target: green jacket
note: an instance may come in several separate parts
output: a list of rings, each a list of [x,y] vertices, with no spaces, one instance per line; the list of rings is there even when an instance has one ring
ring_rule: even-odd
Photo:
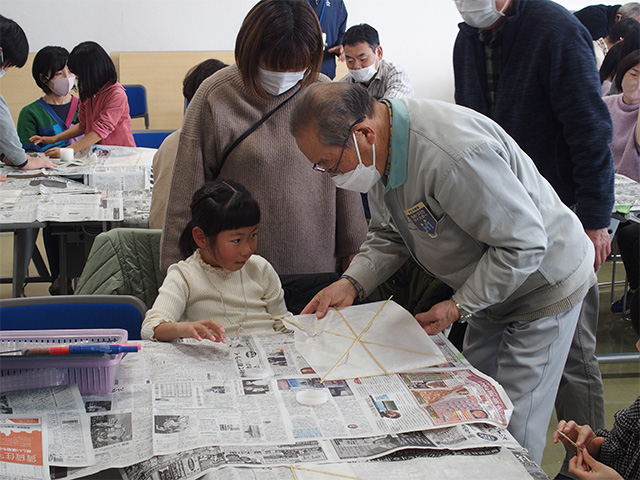
[[[164,279],[165,275],[159,267],[159,249],[162,230],[153,230],[134,228],[118,228],[101,233],[96,237],[77,287],[75,294],[107,294],[130,295],[138,297],[150,308],[153,304]]]

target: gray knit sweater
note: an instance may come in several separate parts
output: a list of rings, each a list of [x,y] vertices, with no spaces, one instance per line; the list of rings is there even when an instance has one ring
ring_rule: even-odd
[[[223,178],[235,180],[244,185],[259,202],[262,214],[257,253],[267,259],[279,274],[331,272],[335,270],[336,259],[357,253],[367,231],[360,194],[336,188],[328,176],[312,170],[310,163],[299,150],[289,130],[289,117],[296,98],[285,105],[236,147],[220,169],[219,163],[228,146],[273,108],[295,92],[295,88],[279,96],[267,99],[257,98],[246,90],[237,67],[233,65],[221,70],[203,82],[186,111],[168,201],[162,241],[161,264],[164,271],[179,259],[178,239],[190,217],[189,204],[193,193],[207,181]]]

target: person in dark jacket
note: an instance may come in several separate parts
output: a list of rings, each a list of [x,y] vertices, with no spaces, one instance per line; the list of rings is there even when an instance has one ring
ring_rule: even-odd
[[[576,17],[587,29],[591,35],[593,40],[606,37],[614,24],[625,18],[633,18],[640,22],[640,3],[636,2],[630,2],[623,5],[618,4],[609,6],[601,4],[588,6],[573,13]]]
[[[455,102],[487,115],[503,127],[532,159],[540,172],[552,185],[564,203],[574,209],[596,250],[595,271],[605,261],[611,250],[608,228],[614,201],[614,170],[612,153],[609,147],[613,132],[610,115],[601,97],[601,89],[594,59],[593,44],[587,32],[575,17],[564,8],[548,0],[506,0],[486,1],[485,8],[478,9],[479,1],[455,0],[465,23],[461,24],[454,48]],[[582,423],[600,428],[604,426],[604,402],[602,381],[595,355],[595,336],[597,327],[599,294],[595,285],[585,299],[556,400],[556,411],[559,418],[573,418]]]

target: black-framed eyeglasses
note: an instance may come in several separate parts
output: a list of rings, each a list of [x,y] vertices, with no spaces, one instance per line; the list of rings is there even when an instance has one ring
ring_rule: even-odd
[[[316,163],[312,164],[312,169],[319,172],[332,174],[338,172],[339,165],[349,139],[351,131],[356,125],[364,121],[366,117],[363,116],[354,122],[349,128],[348,133],[342,145],[342,149],[339,157],[337,162],[333,168],[327,168],[320,166]]]

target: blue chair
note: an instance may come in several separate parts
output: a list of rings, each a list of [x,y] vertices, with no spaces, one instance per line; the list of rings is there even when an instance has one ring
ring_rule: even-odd
[[[28,297],[5,299],[0,299],[0,330],[39,330],[62,329],[97,329],[120,328],[127,330],[129,340],[140,340],[141,325],[147,309],[146,305],[138,298],[127,295],[61,295],[59,296]]]
[[[175,130],[133,130],[132,133],[137,147],[155,148],[159,148],[164,139],[170,134]]]
[[[143,85],[135,84],[123,85],[123,86],[127,95],[131,118],[144,118],[145,124],[145,128],[149,130],[149,117],[147,103],[146,89]]]

